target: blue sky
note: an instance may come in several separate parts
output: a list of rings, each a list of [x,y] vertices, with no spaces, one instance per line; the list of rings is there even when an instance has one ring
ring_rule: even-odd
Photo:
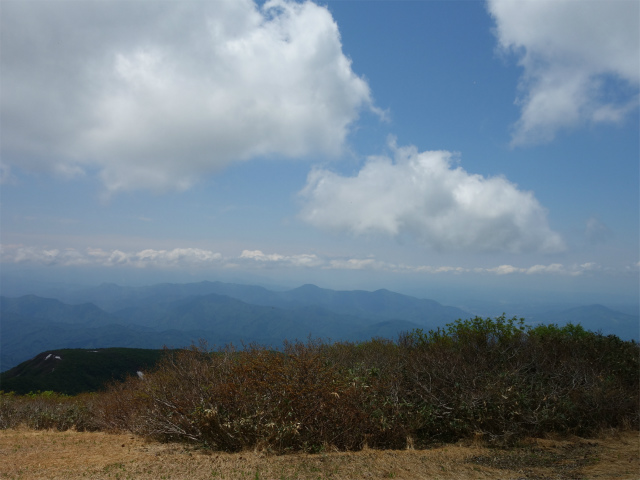
[[[637,302],[639,261],[639,4],[635,1],[332,1],[320,3],[229,1],[194,2],[116,1],[111,2],[3,0],[1,22],[1,265],[4,273],[75,282],[149,283],[160,280],[242,279],[291,286],[308,282],[339,289],[388,288],[435,299],[449,299],[462,291],[494,292],[496,296],[581,296],[586,299]]]

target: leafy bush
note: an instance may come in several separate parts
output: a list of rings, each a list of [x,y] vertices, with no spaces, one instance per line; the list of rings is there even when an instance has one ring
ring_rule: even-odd
[[[494,441],[506,442],[528,435],[539,435],[549,432],[584,434],[593,433],[600,427],[638,426],[638,345],[633,342],[624,342],[613,336],[605,337],[571,324],[561,328],[555,325],[526,328],[523,320],[507,319],[502,316],[494,320],[477,318],[448,325],[445,329],[429,332],[415,331],[400,340],[407,348],[408,396],[418,408],[416,431],[420,438],[450,440],[479,433]]]

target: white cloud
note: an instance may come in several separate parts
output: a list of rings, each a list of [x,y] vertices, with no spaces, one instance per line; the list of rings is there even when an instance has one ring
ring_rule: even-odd
[[[523,270],[526,274],[534,274],[555,273],[564,273],[565,269],[563,265],[555,263],[548,265],[542,265],[538,264]]]
[[[516,101],[522,108],[521,117],[515,126],[512,144],[519,145],[551,141],[559,130],[575,127],[588,122],[620,122],[638,106],[638,87],[640,80],[640,44],[639,40],[640,4],[635,0],[591,1],[557,0],[488,0],[488,9],[496,23],[495,34],[502,49],[517,55],[524,72],[521,81],[521,97]]]
[[[372,108],[368,84],[352,72],[350,60],[343,54],[338,27],[327,9],[310,2],[301,3],[285,0],[270,0],[260,7],[250,0],[187,1],[175,2],[130,0],[115,2],[3,2],[2,25],[2,161],[31,170],[50,170],[72,176],[97,169],[109,192],[142,188],[159,190],[188,188],[199,176],[222,168],[229,163],[270,155],[297,157],[318,153],[336,154],[341,151],[350,127],[363,107]]]
[[[522,271],[522,269],[509,265],[500,265],[500,266],[487,269],[486,270],[487,272],[494,273],[498,275],[505,275],[514,273],[518,273]]]
[[[469,267],[446,265],[415,265],[399,264],[378,259],[371,256],[365,258],[320,256],[312,253],[289,254],[275,253],[265,253],[260,250],[244,250],[237,256],[225,256],[213,251],[195,248],[177,248],[170,250],[145,249],[137,251],[107,250],[99,248],[90,248],[79,250],[73,248],[53,249],[32,246],[0,244],[0,263],[29,263],[51,267],[78,266],[115,268],[125,267],[159,269],[190,268],[194,269],[253,268],[297,268],[327,270],[362,270],[406,274],[431,275],[464,274],[497,275],[551,275],[578,276],[587,273],[616,273],[616,268],[604,268],[593,261],[568,266],[556,263],[546,265],[538,264],[528,267],[521,267],[505,264],[492,267]],[[621,271],[636,270],[640,265],[640,261],[630,266],[625,266]]]
[[[18,245],[2,245],[0,252],[2,260],[15,263],[31,262],[49,266],[60,265],[72,266],[89,264],[89,261],[84,256],[74,249],[68,248],[63,250],[57,249],[50,249],[26,246]]]
[[[178,248],[171,250],[161,250],[147,249],[136,252],[125,252],[118,249],[108,251],[98,248],[87,248],[84,252],[71,248],[63,249],[50,249],[19,245],[2,245],[0,256],[2,262],[13,263],[32,263],[50,266],[75,266],[79,265],[112,267],[117,266],[131,266],[139,268],[151,267],[156,268],[165,268],[203,266],[209,266],[219,264],[223,259],[222,254],[195,248]]]
[[[565,248],[561,237],[549,228],[544,210],[531,192],[519,191],[517,186],[502,177],[487,178],[473,174],[453,165],[453,154],[445,151],[418,152],[415,147],[396,148],[392,145],[395,151],[395,160],[385,157],[371,157],[355,177],[344,177],[326,170],[316,169],[309,174],[307,184],[300,194],[304,204],[300,215],[303,220],[318,228],[357,235],[378,234],[398,236],[408,233],[427,245],[441,251],[496,251],[525,252],[529,251],[556,252]]]
[[[541,275],[545,274],[558,275],[579,276],[587,272],[599,270],[599,266],[593,262],[587,262],[583,264],[567,267],[563,264],[555,263],[547,265],[538,264],[530,267],[518,267],[510,265],[501,265],[497,267],[475,269],[474,271],[478,273],[492,273],[498,275],[523,274],[530,275]]]
[[[316,255],[312,254],[285,255],[279,254],[265,254],[259,250],[249,251],[251,250],[244,250],[238,259],[243,260],[250,260],[266,266],[282,266],[305,267],[315,267],[322,266],[325,262]]]
[[[377,261],[371,258],[363,259],[351,258],[353,259],[338,259],[330,260],[327,268],[339,270],[362,270],[366,269],[383,270],[388,270],[393,269],[393,265],[392,265]]]

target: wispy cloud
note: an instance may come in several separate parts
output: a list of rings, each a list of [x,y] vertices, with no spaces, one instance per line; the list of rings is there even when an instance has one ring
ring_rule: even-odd
[[[592,244],[606,243],[612,236],[611,230],[602,222],[598,218],[594,217],[590,217],[587,221],[585,227],[585,235],[588,241]]]
[[[578,276],[586,273],[612,271],[592,262],[570,265],[555,263],[545,265],[539,264],[522,267],[505,264],[492,267],[466,267],[451,265],[413,265],[384,261],[371,256],[364,258],[323,256],[311,253],[292,254],[266,253],[260,250],[243,250],[238,256],[225,256],[217,252],[196,248],[177,248],[170,250],[144,249],[139,251],[107,250],[101,248],[73,249],[50,249],[19,245],[0,245],[0,260],[4,263],[28,263],[46,266],[86,266],[116,268],[123,267],[159,269],[191,268],[206,270],[247,268],[252,269],[283,269],[356,270],[386,272],[404,274],[447,275],[465,274],[510,275],[551,275]],[[640,262],[625,269],[637,270]]]
[[[419,152],[415,147],[398,147],[392,145],[396,158],[372,157],[354,177],[344,177],[327,170],[316,169],[309,174],[306,187],[299,193],[304,203],[300,217],[312,225],[322,229],[356,235],[380,234],[394,236],[407,234],[440,251],[496,251],[525,252],[529,251],[556,252],[565,249],[561,236],[550,229],[546,219],[546,212],[531,192],[523,191],[503,177],[485,177],[467,172],[456,164],[454,154],[444,151]]]
[[[496,23],[495,33],[501,49],[515,54],[524,70],[520,85],[521,95],[517,101],[522,111],[513,133],[512,145],[521,145],[551,141],[560,130],[579,126],[586,123],[619,122],[638,108],[638,88],[640,81],[640,44],[638,40],[640,5],[637,1],[615,0],[611,1],[535,0],[488,0],[488,9]]]
[[[327,8],[308,2],[271,0],[259,6],[251,0],[222,0],[210,2],[124,2],[8,2],[3,4],[1,61],[3,129],[2,162],[33,170],[50,170],[72,176],[96,168],[109,192],[144,188],[156,190],[186,189],[201,175],[218,170],[232,162],[273,155],[297,158],[310,154],[338,154],[342,149],[347,134],[362,108],[373,108],[368,84],[351,70],[351,61],[343,54],[338,28]],[[82,29],[82,42],[77,42],[79,24]],[[7,178],[9,170],[3,167],[1,178]]]
[[[136,252],[126,252],[116,249],[110,251],[97,248],[88,248],[83,251],[72,248],[62,249],[49,249],[18,245],[2,245],[0,251],[2,262],[17,263],[32,263],[50,266],[103,266],[107,267],[122,266],[165,268],[187,266],[210,266],[223,260],[221,254],[205,250],[193,248],[178,248],[171,250],[162,250],[146,249]]]

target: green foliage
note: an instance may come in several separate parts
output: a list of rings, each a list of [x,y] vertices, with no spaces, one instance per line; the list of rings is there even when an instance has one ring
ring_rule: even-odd
[[[417,329],[403,336],[401,340],[404,344],[416,347],[423,347],[434,344],[442,344],[446,346],[470,346],[479,347],[497,343],[506,343],[521,338],[528,329],[524,323],[524,318],[513,317],[508,320],[504,314],[494,319],[488,318],[484,319],[480,317],[464,320],[460,319],[448,324],[443,328],[439,328],[425,332],[421,329]]]
[[[557,339],[584,338],[593,335],[593,333],[586,330],[579,324],[574,324],[570,322],[561,327],[556,324],[541,324],[533,328],[529,332],[530,336],[537,337],[543,339],[548,339],[553,338]]]

